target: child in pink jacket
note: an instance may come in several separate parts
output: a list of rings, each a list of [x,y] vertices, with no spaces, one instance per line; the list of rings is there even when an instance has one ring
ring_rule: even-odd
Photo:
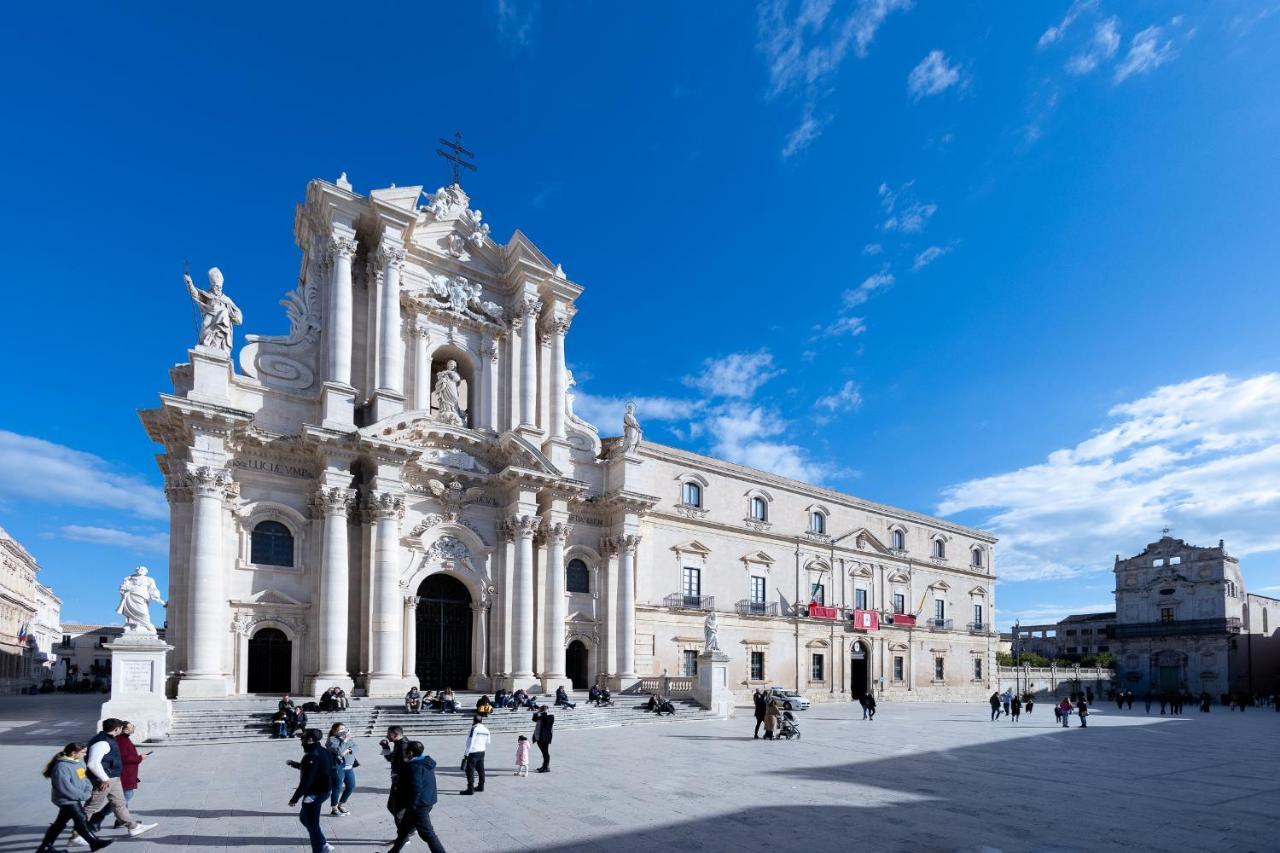
[[[517,768],[514,775],[522,775],[527,777],[528,773],[529,750],[529,742],[526,736],[520,735],[518,739],[516,754],[516,760]]]

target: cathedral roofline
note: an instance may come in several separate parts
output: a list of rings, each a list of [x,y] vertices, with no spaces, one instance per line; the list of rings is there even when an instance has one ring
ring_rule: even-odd
[[[645,440],[639,445],[640,456],[649,455],[669,461],[694,464],[727,474],[770,484],[809,496],[837,502],[847,507],[906,519],[976,539],[989,544],[998,543],[998,538],[988,532],[918,512],[862,499],[842,492],[686,450]]]

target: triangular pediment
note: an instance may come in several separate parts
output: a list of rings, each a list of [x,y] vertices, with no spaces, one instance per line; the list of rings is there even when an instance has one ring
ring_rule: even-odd
[[[905,584],[910,582],[910,576],[906,572],[900,571],[896,571],[889,574],[886,579],[889,583],[901,583]]]
[[[260,605],[274,605],[298,607],[305,607],[307,604],[281,591],[269,588],[254,593],[245,602]]]
[[[770,567],[775,561],[770,555],[763,551],[753,551],[743,555],[740,559],[744,562],[762,564]]]
[[[513,234],[505,249],[508,266],[515,266],[522,263],[530,264],[548,273],[554,274],[557,266],[518,228]]]
[[[891,554],[890,549],[885,546],[871,531],[864,527],[860,529],[851,537],[859,550],[868,550],[882,554]]]
[[[567,622],[576,623],[588,623],[593,624],[595,623],[595,619],[581,611],[573,611],[566,619]]]
[[[711,553],[711,549],[702,543],[696,540],[691,540],[685,543],[676,545],[670,549],[680,554],[693,554],[701,556],[706,556]]]
[[[952,588],[945,580],[941,580],[934,583],[929,586],[930,589],[949,590]]]
[[[986,588],[979,586],[975,586],[969,591],[969,595],[972,596],[986,597],[987,593]]]

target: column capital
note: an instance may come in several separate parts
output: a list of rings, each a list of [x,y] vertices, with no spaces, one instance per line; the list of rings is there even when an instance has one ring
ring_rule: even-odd
[[[543,303],[534,296],[526,296],[523,300],[519,307],[519,313],[529,318],[536,318],[540,313],[543,307]]]
[[[356,493],[353,489],[338,487],[319,487],[313,495],[311,503],[316,514],[322,516],[345,516],[355,503]]]
[[[622,552],[628,554],[634,554],[643,536],[631,534],[618,537],[618,545]]]
[[[495,338],[486,337],[482,344],[482,352],[488,357],[491,362],[496,364],[499,360],[500,348],[498,340]]]
[[[505,526],[512,537],[519,539],[531,539],[537,531],[541,521],[541,517],[537,515],[512,515],[506,521]]]
[[[334,235],[330,238],[327,248],[330,260],[343,259],[349,259],[354,256],[357,250],[357,243],[354,239],[342,236]]]
[[[405,503],[403,494],[395,492],[381,491],[377,492],[370,492],[367,499],[367,509],[379,520],[393,518],[398,520],[403,517],[405,510]]]
[[[377,261],[388,269],[402,270],[406,255],[405,249],[401,246],[384,240],[380,245],[376,253]]]
[[[543,531],[549,544],[556,545],[563,547],[568,537],[572,530],[572,525],[565,523],[553,523],[548,520],[543,527]]]
[[[200,466],[188,471],[187,481],[194,495],[205,497],[216,497],[220,499],[236,497],[239,493],[239,484],[235,482],[228,469],[206,466]]]
[[[404,595],[404,602],[409,609],[415,609],[420,602],[420,597],[416,595]]]

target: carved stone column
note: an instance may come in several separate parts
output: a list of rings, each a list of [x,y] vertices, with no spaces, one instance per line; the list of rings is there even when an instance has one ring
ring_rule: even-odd
[[[639,535],[624,535],[617,541],[620,551],[617,608],[618,675],[622,681],[635,680],[635,554],[641,539]]]
[[[415,595],[404,595],[404,655],[402,667],[405,676],[411,686],[418,686],[421,690],[416,669],[417,655],[417,625],[416,608],[420,601],[419,597]]]
[[[352,260],[357,248],[356,241],[348,237],[334,235],[330,242],[329,255],[332,271],[329,298],[329,315],[326,319],[326,329],[328,344],[325,379],[344,385],[351,385],[352,321],[353,286],[352,281]]]
[[[566,409],[565,400],[567,381],[565,355],[565,339],[570,323],[566,317],[556,317],[551,324],[551,384],[549,406],[549,425],[551,437],[561,439],[566,438]]]
[[[534,613],[533,540],[540,519],[537,515],[520,515],[512,517],[510,521],[515,538],[515,564],[513,590],[512,647],[513,669],[512,678],[517,682],[516,686],[526,686],[533,675]]]
[[[604,588],[598,591],[600,601],[604,603],[601,630],[602,651],[601,668],[606,676],[613,678],[618,672],[618,650],[616,601],[619,572],[618,567],[618,552],[617,541],[611,537],[604,537],[601,541],[601,553],[605,561]]]
[[[224,670],[224,651],[230,632],[230,614],[227,587],[227,571],[222,550],[224,499],[239,492],[227,469],[200,466],[190,474],[193,498],[193,515],[189,572],[190,598],[188,616],[188,668],[179,684],[178,695],[182,698],[228,695],[229,685]]]
[[[545,590],[546,612],[544,618],[544,640],[541,675],[543,691],[550,692],[565,682],[565,634],[566,602],[564,553],[567,537],[571,529],[570,525],[563,523],[548,523],[545,529],[547,545],[547,560],[545,574]]]
[[[400,276],[405,256],[403,247],[384,239],[376,257],[383,277],[379,305],[379,340],[373,413],[374,420],[380,420],[404,409],[404,378],[402,328],[400,298]]]
[[[522,426],[536,427],[537,357],[537,320],[543,304],[534,297],[527,297],[521,308],[524,320],[521,335],[522,352],[521,357],[520,412],[520,422]]]
[[[415,345],[414,398],[413,408],[424,410],[430,410],[431,379],[430,338],[429,329],[417,328],[413,332]]]
[[[489,607],[483,603],[473,603],[471,607],[472,615],[471,638],[471,678],[468,688],[474,690],[489,689],[488,684],[487,661],[487,637],[486,614]]]
[[[369,695],[397,695],[402,689],[402,635],[403,601],[400,585],[400,562],[399,525],[404,512],[404,499],[400,493],[383,491],[370,493],[369,508],[376,516],[374,571],[373,584],[372,651]]]
[[[484,337],[481,349],[481,381],[482,409],[478,427],[498,431],[498,405],[497,384],[498,364],[500,347],[496,338]]]
[[[348,512],[355,500],[355,491],[345,488],[331,487],[318,489],[313,499],[313,509],[323,520],[323,535],[319,591],[319,638],[317,671],[311,680],[310,692],[316,693],[336,684],[350,693],[353,684],[347,670],[347,660],[349,589]]]

